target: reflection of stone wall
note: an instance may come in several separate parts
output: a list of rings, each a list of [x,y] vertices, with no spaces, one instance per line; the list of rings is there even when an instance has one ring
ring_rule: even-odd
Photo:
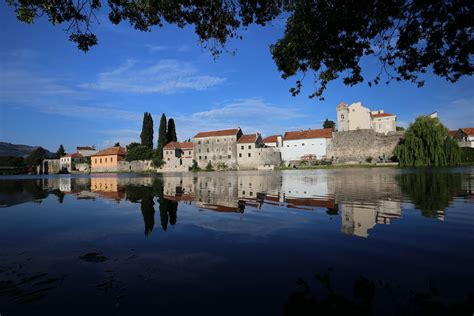
[[[370,157],[377,159],[379,156],[388,158],[393,156],[393,151],[404,133],[398,132],[389,133],[386,135],[377,133],[372,130],[355,130],[353,131],[337,132],[333,133],[332,143],[328,147],[328,158],[334,157],[335,162],[341,163],[353,161],[358,162],[365,162],[366,157]]]

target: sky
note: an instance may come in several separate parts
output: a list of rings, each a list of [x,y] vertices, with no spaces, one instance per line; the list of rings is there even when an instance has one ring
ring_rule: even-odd
[[[431,74],[425,76],[426,83],[423,88],[404,82],[369,87],[366,82],[353,87],[345,86],[340,80],[329,83],[324,101],[307,97],[315,87],[310,74],[306,74],[302,94],[293,98],[288,91],[300,77],[283,79],[272,59],[269,47],[281,37],[284,31],[284,18],[279,18],[265,27],[253,26],[241,32],[242,40],[231,40],[222,54],[216,60],[199,42],[192,27],[182,29],[168,25],[153,28],[151,32],[137,32],[126,22],[116,26],[108,22],[106,5],[99,12],[93,30],[98,37],[98,44],[85,53],[68,40],[64,25],[52,26],[42,17],[30,25],[18,21],[12,8],[2,1],[0,7],[0,141],[38,146],[55,151],[62,143],[68,152],[73,152],[77,146],[92,146],[102,149],[119,142],[124,146],[139,139],[144,111],[153,114],[156,144],[159,121],[162,113],[175,119],[178,139],[183,141],[202,131],[241,127],[244,133],[260,132],[263,136],[310,128],[320,128],[326,118],[336,121],[336,106],[342,101],[346,103],[360,102],[372,110],[382,109],[397,116],[398,125],[406,127],[418,116],[437,111],[442,122],[449,128],[474,127],[474,79],[468,76],[453,84]],[[368,78],[378,72],[380,66],[374,58],[367,58],[362,61],[363,74]]]

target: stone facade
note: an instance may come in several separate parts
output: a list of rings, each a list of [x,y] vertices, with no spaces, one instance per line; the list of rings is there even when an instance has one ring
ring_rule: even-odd
[[[194,157],[194,150],[192,142],[171,142],[164,147],[163,152],[163,158],[165,162],[164,166],[161,169],[161,171],[166,172],[174,171],[177,172],[189,171],[192,166]]]
[[[205,168],[210,161],[214,168],[219,165],[224,166],[224,165],[228,168],[237,168],[237,141],[242,136],[242,132],[240,128],[235,129],[205,132],[199,133],[193,137],[194,151],[194,160],[196,160],[200,168]]]
[[[44,159],[42,163],[42,167],[39,173],[40,174],[55,174],[59,173],[61,169],[60,164],[60,159]]]
[[[355,131],[335,132],[333,135],[332,141],[328,147],[327,159],[332,159],[336,163],[359,162],[364,162],[368,157],[372,157],[375,160],[381,158],[389,159],[393,156],[393,152],[403,135],[403,132],[391,132],[386,135],[377,133],[372,130],[357,130]]]

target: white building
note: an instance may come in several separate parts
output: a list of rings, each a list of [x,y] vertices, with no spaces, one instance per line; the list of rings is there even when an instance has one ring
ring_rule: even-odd
[[[266,137],[263,139],[263,143],[268,147],[281,147],[283,144],[283,140],[281,135],[273,135],[271,136]]]
[[[372,129],[378,133],[396,132],[396,115],[387,113],[382,110],[373,111],[363,106],[361,102],[353,103],[349,106],[342,101],[336,108],[337,113],[338,131],[347,131],[363,129]]]
[[[283,139],[283,146],[281,149],[282,160],[286,163],[292,161],[326,159],[327,149],[332,137],[332,128],[327,128],[325,129],[308,130],[300,131],[286,132]]]
[[[474,128],[461,128],[455,133],[454,137],[458,142],[459,146],[464,147],[469,147],[474,148]]]
[[[69,172],[76,170],[76,164],[80,163],[87,162],[87,158],[84,158],[81,154],[75,153],[71,154],[68,154],[60,158],[60,170],[64,172],[66,171]]]

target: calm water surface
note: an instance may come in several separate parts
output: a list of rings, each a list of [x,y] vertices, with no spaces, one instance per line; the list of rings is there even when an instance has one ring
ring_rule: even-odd
[[[473,315],[474,300],[474,167],[428,170],[362,169],[269,172],[231,172],[160,175],[155,176],[114,174],[85,176],[0,177],[0,315],[142,314],[146,312],[165,315],[179,314],[234,315],[303,315],[344,313],[348,315],[462,314]]]

